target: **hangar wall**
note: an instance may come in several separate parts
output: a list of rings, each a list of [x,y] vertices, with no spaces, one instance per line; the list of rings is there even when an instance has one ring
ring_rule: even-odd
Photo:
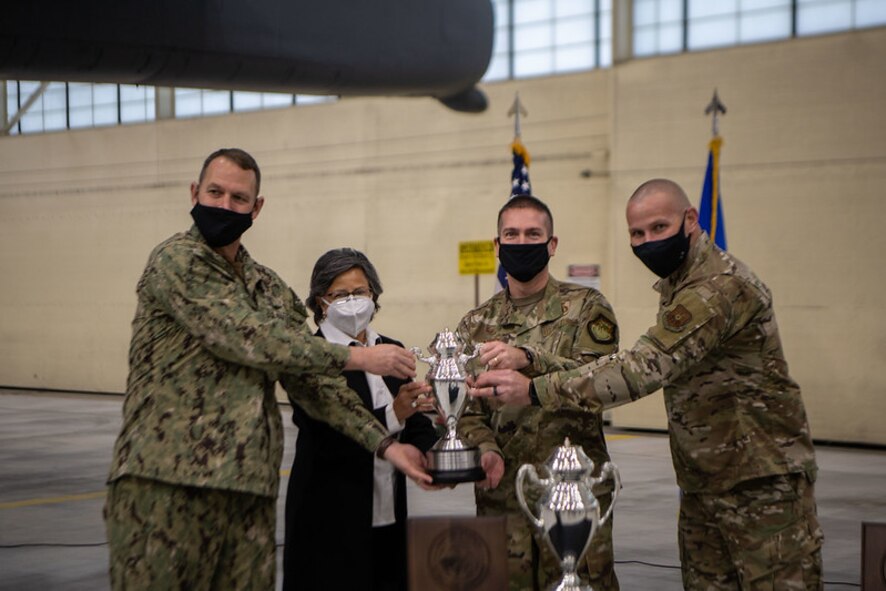
[[[473,277],[457,274],[457,242],[493,238],[496,213],[509,190],[511,122],[505,114],[517,90],[531,113],[523,122],[523,138],[532,155],[531,177],[535,192],[551,205],[561,246],[551,264],[554,275],[564,279],[569,263],[600,263],[603,289],[619,316],[623,346],[629,346],[655,318],[653,278],[629,252],[623,209],[635,185],[656,175],[674,178],[697,200],[704,173],[711,122],[702,113],[715,86],[730,110],[723,120],[722,190],[730,250],[747,262],[772,289],[791,371],[803,388],[815,438],[886,444],[881,422],[886,415],[886,375],[877,370],[886,356],[886,281],[879,255],[886,247],[879,222],[886,219],[886,114],[886,28],[837,35],[632,61],[607,70],[486,85],[491,107],[482,115],[457,115],[429,99],[346,99],[335,104],[99,129],[0,138],[0,386],[123,392],[135,284],[153,245],[190,225],[188,188],[207,153],[220,146],[239,146],[253,152],[262,168],[266,208],[243,240],[250,252],[305,295],[313,262],[327,249],[348,245],[365,251],[378,267],[385,289],[376,328],[410,345],[425,346],[439,328],[453,327],[474,302]],[[660,394],[613,412],[615,425],[660,428],[666,423]],[[492,294],[492,276],[480,277],[481,298]]]

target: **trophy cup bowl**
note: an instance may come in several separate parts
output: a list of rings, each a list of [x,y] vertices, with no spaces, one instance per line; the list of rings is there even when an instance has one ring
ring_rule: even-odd
[[[544,467],[548,473],[548,478],[540,479],[534,465],[526,463],[519,468],[516,479],[516,494],[521,507],[533,526],[561,563],[562,578],[549,588],[555,591],[592,591],[590,586],[584,585],[576,572],[579,562],[589,547],[598,528],[609,520],[621,486],[620,477],[617,467],[609,461],[604,464],[599,477],[593,478],[594,463],[584,452],[580,446],[572,446],[566,437],[563,446],[557,447],[545,463]],[[601,515],[600,505],[593,493],[592,487],[611,478],[614,482],[612,502],[606,512]],[[525,487],[527,480],[542,493],[537,505],[537,514],[530,509],[526,501]]]
[[[466,355],[462,352],[464,345],[458,337],[447,328],[438,334],[429,346],[430,357],[422,357],[421,350],[416,347],[411,348],[417,358],[431,366],[426,377],[434,392],[436,413],[445,426],[445,435],[428,451],[429,461],[428,473],[432,476],[434,484],[451,484],[484,480],[485,474],[480,464],[479,448],[464,443],[457,435],[457,424],[468,402],[465,363],[478,354]]]

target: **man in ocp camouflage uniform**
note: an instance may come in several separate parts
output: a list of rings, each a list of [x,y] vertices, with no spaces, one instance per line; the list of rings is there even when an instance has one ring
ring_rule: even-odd
[[[113,589],[274,589],[275,571],[275,508],[284,433],[273,387],[279,379],[293,401],[313,417],[325,421],[399,467],[419,483],[429,482],[419,450],[393,441],[340,376],[342,369],[356,369],[406,378],[414,375],[414,357],[400,347],[347,348],[310,335],[304,305],[275,273],[253,261],[239,240],[263,207],[259,168],[250,154],[238,149],[223,149],[210,154],[190,192],[194,226],[155,247],[137,287],[138,301],[129,356],[130,366],[121,432],[114,448],[105,514],[110,550],[111,581]]]
[[[585,364],[617,350],[618,332],[614,313],[605,298],[597,290],[556,280],[548,274],[548,259],[555,253],[559,238],[553,235],[553,218],[547,206],[535,197],[521,194],[508,201],[499,213],[496,252],[508,276],[508,287],[462,318],[457,333],[468,345],[468,353],[482,343],[482,352],[473,367],[510,368],[532,377]],[[545,589],[560,577],[560,565],[546,545],[533,537],[532,528],[516,501],[515,476],[521,464],[530,463],[540,468],[551,453],[568,436],[573,444],[581,445],[598,468],[609,459],[599,414],[588,409],[572,408],[549,411],[544,409],[504,407],[495,400],[473,400],[460,421],[460,431],[467,440],[479,447],[487,479],[475,489],[479,515],[505,515],[507,519],[510,589],[515,590]],[[580,570],[597,591],[607,591],[619,589],[613,566],[612,520],[599,530]],[[611,501],[611,481],[595,490],[605,511]]]
[[[805,411],[798,385],[789,376],[767,287],[741,262],[716,247],[698,225],[698,215],[681,188],[674,182],[657,178],[640,186],[628,202],[627,218],[632,248],[645,265],[662,278],[655,286],[661,295],[657,322],[632,348],[585,366],[530,379],[510,371],[491,371],[479,376],[470,394],[487,398],[495,392],[510,404],[539,406],[551,410],[578,408],[598,411],[624,404],[664,388],[672,456],[681,495],[679,538],[684,587],[691,590],[822,590],[821,569],[822,532],[817,520],[813,488],[817,469]]]

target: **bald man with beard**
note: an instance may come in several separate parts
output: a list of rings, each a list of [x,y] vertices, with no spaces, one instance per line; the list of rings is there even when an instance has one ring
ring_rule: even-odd
[[[822,589],[821,548],[823,537],[816,515],[814,488],[817,466],[800,389],[788,373],[768,288],[741,261],[718,248],[698,225],[698,213],[680,186],[670,180],[655,179],[642,184],[630,198],[626,210],[631,246],[636,256],[661,279],[654,286],[661,296],[656,323],[632,347],[584,366],[530,379],[512,370],[491,370],[478,376],[470,393],[475,396],[492,396],[494,386],[499,400],[516,405],[538,405],[547,410],[574,407],[599,411],[629,403],[663,388],[673,462],[681,494],[678,532],[684,589],[693,590]]]

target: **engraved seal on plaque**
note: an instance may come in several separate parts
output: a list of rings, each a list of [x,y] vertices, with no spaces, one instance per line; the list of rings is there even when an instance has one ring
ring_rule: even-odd
[[[465,527],[453,526],[449,530],[441,532],[431,541],[427,556],[427,568],[432,577],[441,587],[453,589],[469,589],[477,587],[488,577],[490,570],[491,551],[486,541],[474,531]]]

